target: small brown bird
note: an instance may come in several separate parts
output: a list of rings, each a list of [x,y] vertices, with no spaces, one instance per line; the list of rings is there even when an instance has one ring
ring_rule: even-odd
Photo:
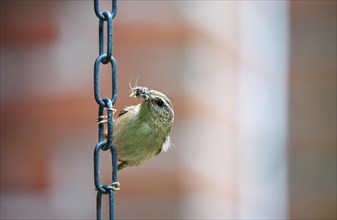
[[[171,144],[169,133],[171,130],[174,119],[174,110],[171,102],[167,96],[160,92],[143,87],[135,86],[137,87],[132,88],[130,96],[142,100],[142,103],[135,106],[129,106],[124,108],[119,114],[115,120],[113,127],[113,142],[116,148],[119,162],[118,171],[128,166],[137,166],[151,159],[162,151],[166,151],[170,148]]]

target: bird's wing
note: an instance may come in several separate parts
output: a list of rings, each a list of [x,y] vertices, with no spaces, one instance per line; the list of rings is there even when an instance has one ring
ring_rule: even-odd
[[[133,106],[128,106],[126,107],[120,111],[117,117],[115,118],[117,118],[123,115],[129,111],[132,107]]]

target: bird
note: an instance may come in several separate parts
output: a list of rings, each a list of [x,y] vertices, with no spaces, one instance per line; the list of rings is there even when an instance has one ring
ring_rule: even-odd
[[[172,103],[166,95],[158,91],[149,89],[146,87],[136,86],[131,89],[130,97],[136,98],[142,101],[137,105],[125,107],[117,116],[113,124],[113,131],[112,140],[117,152],[117,158],[120,163],[118,165],[118,171],[130,166],[138,166],[153,158],[163,151],[165,152],[171,147],[171,140],[169,134],[171,131],[174,120],[174,111]]]

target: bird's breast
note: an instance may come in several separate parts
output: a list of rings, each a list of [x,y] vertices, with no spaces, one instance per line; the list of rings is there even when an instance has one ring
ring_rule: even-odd
[[[151,123],[137,119],[135,120],[126,122],[116,120],[113,131],[113,142],[117,150],[118,158],[121,161],[128,161],[131,166],[131,164],[138,165],[152,158],[162,147],[164,138],[160,134],[153,126]]]

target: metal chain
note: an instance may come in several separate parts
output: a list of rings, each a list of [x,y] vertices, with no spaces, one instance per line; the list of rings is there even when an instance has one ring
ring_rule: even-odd
[[[95,61],[94,68],[94,93],[95,99],[99,106],[98,115],[98,137],[99,141],[94,150],[94,180],[97,193],[97,201],[96,214],[97,220],[102,220],[102,194],[109,194],[109,214],[110,220],[114,220],[114,192],[120,190],[120,185],[117,179],[117,155],[115,147],[112,142],[113,126],[114,121],[113,116],[114,111],[113,106],[115,104],[117,97],[117,65],[115,60],[112,55],[112,21],[116,15],[117,9],[117,0],[112,0],[112,12],[107,11],[103,12],[100,11],[99,0],[94,0],[94,7],[96,16],[99,18],[99,55]],[[111,98],[104,97],[106,98],[101,99],[100,94],[99,67],[101,63],[105,65],[110,63],[112,71],[112,93]],[[100,157],[99,155],[101,150],[105,151],[109,150],[111,152],[112,160],[112,180],[111,184],[100,184]],[[107,33],[106,53],[104,53],[104,23],[107,23]],[[107,130],[108,132],[106,140],[104,137],[104,124],[107,123]],[[105,110],[107,111],[107,116],[103,115]]]

